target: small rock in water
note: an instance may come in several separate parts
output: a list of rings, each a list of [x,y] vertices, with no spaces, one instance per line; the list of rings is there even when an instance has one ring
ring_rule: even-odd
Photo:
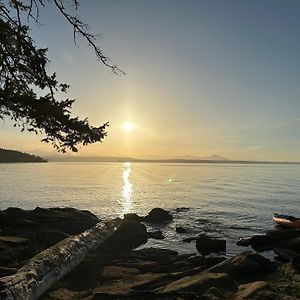
[[[187,231],[188,230],[181,226],[176,226],[176,232],[179,233],[186,233]]]
[[[173,216],[167,211],[163,209],[159,208],[153,208],[149,213],[144,219],[146,222],[153,223],[160,223],[169,222],[173,220]]]
[[[176,208],[175,211],[176,213],[181,212],[185,212],[191,209],[187,208],[188,207],[178,207],[180,208]]]
[[[186,238],[182,240],[183,242],[187,243],[191,243],[192,241],[196,241],[197,239],[197,237],[189,237],[191,238]]]
[[[125,220],[138,221],[142,221],[143,217],[140,216],[135,213],[126,213],[128,214],[124,214],[124,218]]]
[[[217,239],[211,238],[204,234],[200,235],[199,235],[196,240],[196,247],[200,254],[201,253],[203,255],[220,252],[226,252],[226,240]]]
[[[148,238],[159,239],[165,239],[165,237],[162,232],[161,230],[157,230],[159,231],[149,232],[148,233]]]

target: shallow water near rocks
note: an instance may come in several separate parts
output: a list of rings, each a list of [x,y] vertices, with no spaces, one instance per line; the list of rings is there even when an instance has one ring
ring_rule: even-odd
[[[4,209],[13,206],[31,210],[37,206],[46,207],[72,207],[89,210],[101,218],[107,218],[119,216],[129,212],[135,212],[141,215],[146,215],[153,207],[160,207],[171,211],[174,217],[174,221],[164,226],[150,226],[149,230],[161,230],[166,238],[162,240],[150,239],[146,246],[165,247],[184,253],[196,252],[195,243],[183,243],[182,239],[204,233],[217,238],[223,238],[227,240],[227,255],[233,255],[245,249],[234,245],[239,238],[265,232],[274,228],[272,220],[273,213],[277,212],[299,216],[300,186],[300,165],[284,164],[279,165],[263,164],[248,165],[244,164],[178,164],[156,163],[49,163],[45,164],[0,164],[0,208]],[[181,234],[175,232],[176,226],[181,226],[187,229],[187,233]],[[188,209],[175,209],[184,207]]]

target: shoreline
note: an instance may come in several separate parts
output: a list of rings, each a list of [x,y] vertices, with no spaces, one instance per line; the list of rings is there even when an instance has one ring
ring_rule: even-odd
[[[272,234],[258,235],[242,241],[244,246],[252,245],[253,251],[245,251],[241,248],[241,253],[229,258],[224,255],[227,241],[203,235],[197,236],[190,241],[195,243],[198,254],[181,254],[171,249],[148,248],[147,245],[139,250],[134,250],[151,238],[161,238],[161,232],[147,232],[146,224],[154,224],[158,227],[167,222],[173,222],[172,215],[167,211],[157,208],[144,217],[128,213],[121,222],[121,227],[105,242],[99,248],[89,255],[70,273],[51,287],[49,291],[39,299],[168,299],[265,299],[283,299],[282,297],[293,297],[284,299],[298,299],[300,287],[299,260],[300,230],[278,231]],[[49,209],[37,208],[31,212],[13,207],[0,212],[1,233],[0,240],[0,281],[7,276],[16,276],[19,268],[31,258],[59,242],[92,228],[101,220],[88,211],[82,211],[71,208],[53,208]],[[272,261],[262,256],[259,252],[266,249],[274,251],[282,261],[278,260]],[[288,239],[282,244],[282,239],[288,235]]]

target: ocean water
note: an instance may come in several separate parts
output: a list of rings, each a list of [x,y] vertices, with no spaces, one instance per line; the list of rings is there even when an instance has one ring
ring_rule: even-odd
[[[135,212],[141,215],[146,215],[153,207],[160,207],[171,211],[174,216],[174,222],[162,227],[150,227],[149,230],[161,229],[166,237],[165,241],[150,239],[146,246],[166,247],[183,252],[196,252],[195,243],[182,243],[182,239],[204,233],[227,240],[227,254],[232,255],[242,251],[235,244],[239,238],[261,233],[274,228],[272,217],[274,212],[286,213],[300,216],[299,206],[300,200],[300,165],[240,164],[178,164],[156,163],[49,163],[45,164],[0,164],[0,209],[5,209],[13,206],[31,210],[37,206],[44,207],[72,207],[89,210],[102,219],[119,216],[129,212]],[[185,234],[179,234],[175,232],[176,226],[183,226],[189,231]]]

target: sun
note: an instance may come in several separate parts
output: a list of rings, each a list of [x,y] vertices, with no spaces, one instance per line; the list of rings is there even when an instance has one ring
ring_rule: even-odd
[[[122,127],[124,131],[129,132],[127,131],[131,131],[134,127],[134,124],[130,121],[125,121],[127,122],[123,123]]]

